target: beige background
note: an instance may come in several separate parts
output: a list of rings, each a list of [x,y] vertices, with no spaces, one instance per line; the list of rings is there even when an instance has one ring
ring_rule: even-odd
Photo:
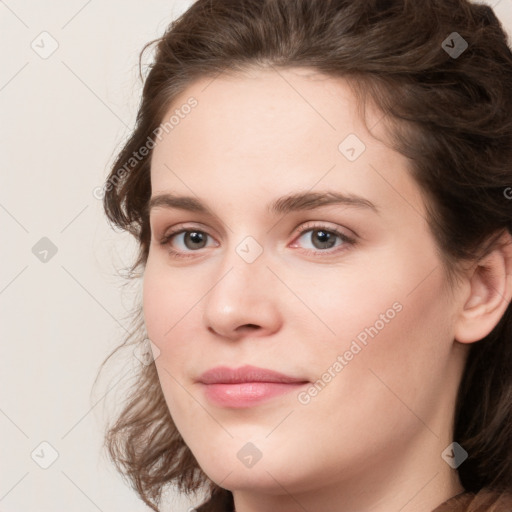
[[[171,19],[182,12],[191,1],[80,0],[43,2],[0,1],[0,45],[2,61],[0,68],[0,133],[2,164],[0,188],[1,257],[0,278],[1,343],[0,348],[0,511],[51,512],[136,511],[149,510],[100,454],[105,386],[102,393],[90,394],[99,365],[110,350],[120,342],[128,324],[127,316],[138,288],[121,286],[124,281],[115,270],[129,264],[135,247],[126,235],[113,232],[104,220],[101,202],[92,195],[95,188],[101,186],[116,152],[133,127],[141,89],[138,73],[138,54],[145,43],[161,35]],[[491,0],[508,31],[512,34],[512,0]],[[172,510],[186,511],[190,504],[177,500]],[[47,241],[39,242],[45,236],[58,251],[53,255]],[[108,399],[118,390],[110,390]]]

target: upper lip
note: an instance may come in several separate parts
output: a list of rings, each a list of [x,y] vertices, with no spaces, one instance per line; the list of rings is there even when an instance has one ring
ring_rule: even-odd
[[[293,377],[271,370],[248,365],[237,368],[231,368],[224,366],[215,367],[203,373],[197,380],[204,384],[233,384],[251,382],[291,383],[303,383],[308,382],[306,379]]]

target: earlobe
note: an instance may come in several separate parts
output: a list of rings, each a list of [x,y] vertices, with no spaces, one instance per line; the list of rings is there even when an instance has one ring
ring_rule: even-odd
[[[455,329],[455,340],[464,343],[471,343],[481,340],[491,332],[498,323],[505,312],[511,301],[512,293],[512,237],[507,230],[500,238],[495,248],[479,261],[468,276],[469,292],[463,299],[463,305],[458,317]]]

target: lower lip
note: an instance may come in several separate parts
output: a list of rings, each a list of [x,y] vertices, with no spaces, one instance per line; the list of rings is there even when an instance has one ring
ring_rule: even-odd
[[[264,382],[245,382],[247,383],[227,384],[203,384],[206,396],[211,402],[224,407],[241,408],[254,406],[273,397],[294,391],[307,383],[286,383]]]

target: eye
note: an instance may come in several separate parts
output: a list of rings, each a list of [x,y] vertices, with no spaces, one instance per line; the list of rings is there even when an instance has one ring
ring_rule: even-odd
[[[344,250],[348,247],[346,246],[355,244],[355,239],[343,233],[335,228],[329,228],[324,225],[312,224],[308,224],[300,230],[300,236],[295,240],[304,240],[300,245],[307,244],[309,242],[312,246],[312,248],[306,247],[307,252],[320,253],[336,253],[340,250]],[[327,251],[328,249],[332,249],[337,248],[335,251]],[[296,242],[290,246],[297,247]]]
[[[203,231],[196,229],[183,229],[178,231],[174,231],[167,234],[160,240],[160,244],[168,247],[169,252],[176,257],[188,257],[193,255],[186,253],[205,248],[207,243],[208,238],[213,238]]]
[[[308,223],[298,232],[299,236],[295,238],[290,247],[302,247],[309,244],[313,247],[306,247],[305,252],[317,255],[337,253],[346,249],[350,246],[356,244],[356,239],[345,234],[336,228],[330,227],[320,224],[316,224]],[[169,254],[175,258],[187,258],[197,256],[192,253],[208,247],[208,238],[214,239],[209,234],[204,231],[192,228],[186,229],[179,229],[179,227],[174,230],[165,234],[160,240],[160,244],[167,247]],[[218,246],[217,242],[212,246]]]

